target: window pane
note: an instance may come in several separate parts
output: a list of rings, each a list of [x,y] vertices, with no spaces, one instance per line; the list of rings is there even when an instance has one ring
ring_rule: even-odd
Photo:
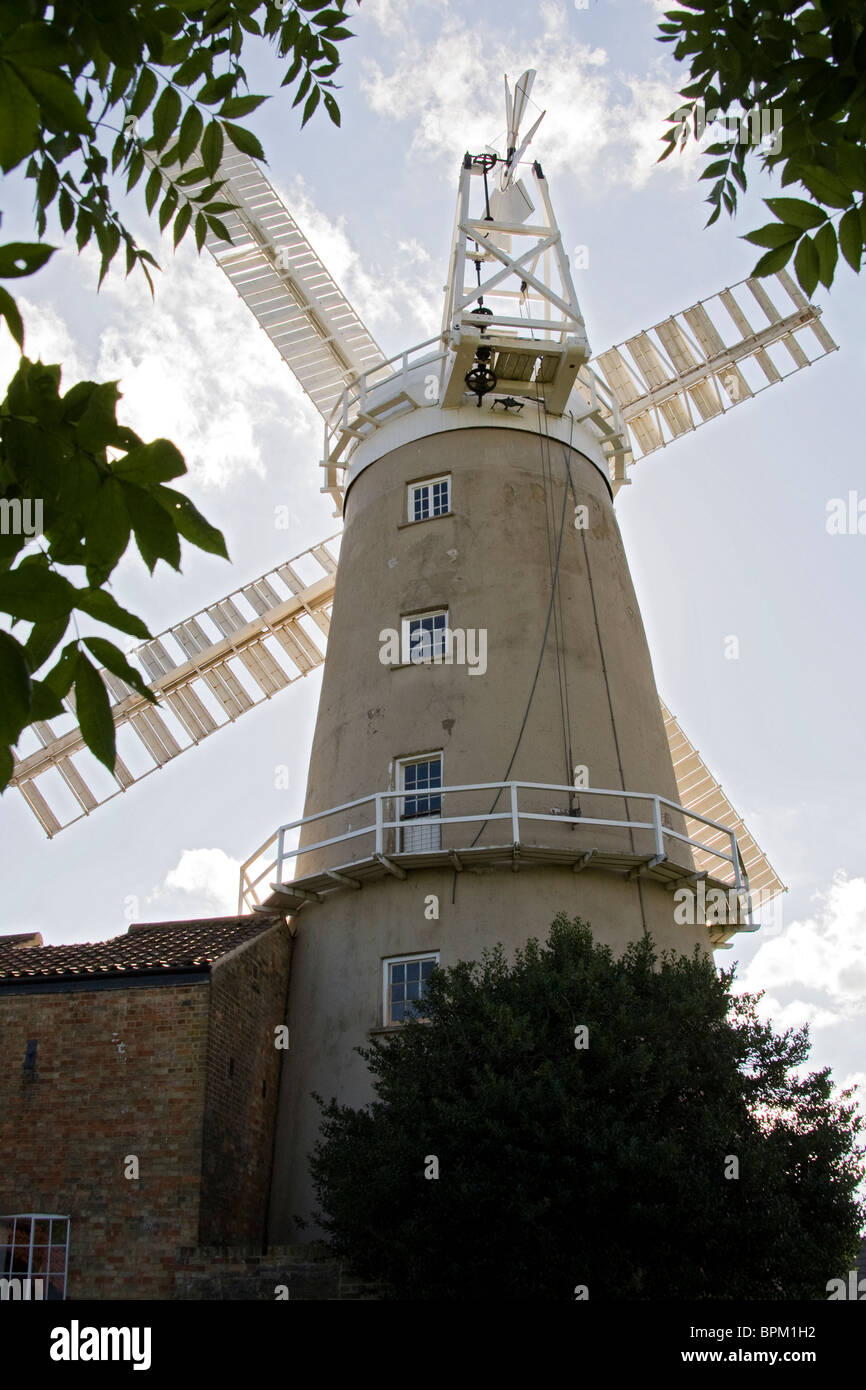
[[[402,964],[393,964],[391,967],[391,975],[392,983],[402,982],[404,979],[405,966]]]
[[[448,480],[434,483],[432,489],[432,507],[433,515],[441,515],[449,510],[449,489]]]
[[[407,984],[406,988],[407,994],[407,999],[412,1000],[418,1000],[420,997],[421,986],[419,981],[415,981]]]
[[[428,979],[432,973],[435,967],[435,961],[431,960],[427,960],[421,963],[421,976],[423,980]]]
[[[406,969],[406,975],[407,981],[417,981],[420,977],[420,962],[418,961],[407,962]]]

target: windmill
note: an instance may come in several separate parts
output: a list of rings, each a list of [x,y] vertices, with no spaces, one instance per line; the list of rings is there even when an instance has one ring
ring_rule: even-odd
[[[319,1121],[307,1098],[313,1088],[355,1103],[366,1096],[366,1076],[351,1049],[372,1029],[400,1023],[437,963],[475,954],[491,940],[520,944],[564,909],[584,915],[601,938],[619,946],[648,928],[666,945],[724,947],[737,930],[757,930],[751,907],[784,890],[777,874],[659,695],[612,505],[635,463],[836,349],[819,316],[786,273],[729,287],[593,357],[542,163],[524,158],[542,117],[522,133],[535,74],[529,70],[506,95],[505,147],[466,155],[461,166],[441,331],[387,360],[254,160],[230,148],[221,166],[231,244],[209,237],[207,247],[323,417],[322,484],[346,526],[140,646],[133,656],[160,702],[156,709],[107,671],[120,752],[112,786],[94,791],[72,704],[66,722],[35,725],[40,748],[19,760],[12,778],[50,837],[306,674],[326,659],[303,818],[272,833],[242,867],[241,910],[280,905],[298,924],[289,1008],[293,1042],[280,1096],[271,1238],[291,1238],[291,1217],[310,1200],[305,1160]],[[713,893],[726,910],[707,912]]]
[[[228,216],[231,246],[210,235],[206,247],[251,311],[324,419],[323,487],[342,513],[346,469],[355,450],[389,418],[439,404],[430,394],[430,380],[446,380],[444,407],[462,403],[481,337],[492,340],[484,298],[497,294],[501,311],[492,322],[520,339],[545,332],[549,343],[534,359],[519,347],[512,360],[495,349],[500,372],[489,395],[492,411],[527,415],[542,402],[547,420],[579,419],[601,444],[614,494],[628,482],[631,465],[836,348],[819,315],[786,273],[730,287],[597,355],[591,368],[582,318],[540,164],[532,167],[543,223],[529,222],[531,200],[517,171],[542,118],[520,135],[535,75],[530,70],[506,94],[506,158],[495,161],[489,152],[463,165],[442,335],[387,360],[256,163],[230,148],[219,171],[237,211]],[[157,711],[109,671],[101,673],[111,692],[119,740],[134,748],[135,771],[119,756],[112,785],[99,792],[90,789],[96,769],[77,727],[71,696],[66,719],[34,726],[39,749],[18,760],[12,779],[50,838],[321,664],[336,572],[337,532],[140,646],[131,656],[162,703]],[[662,706],[682,805],[706,815],[712,810],[737,836],[754,892],[782,886],[672,715]],[[241,905],[257,906],[266,875],[252,873],[261,856],[253,856],[243,873]],[[469,217],[469,186],[480,175],[488,194],[480,221]],[[552,285],[557,271],[565,298]]]
[[[387,417],[432,405],[431,395],[405,390],[411,373],[447,366],[446,409],[463,401],[469,364],[479,406],[491,391],[492,409],[523,410],[542,400],[547,418],[564,418],[568,399],[602,444],[614,494],[627,482],[630,465],[836,348],[819,316],[784,271],[775,276],[776,303],[762,281],[745,280],[598,355],[591,370],[585,330],[540,164],[532,170],[543,213],[542,226],[528,223],[532,202],[517,171],[544,112],[521,139],[520,130],[535,76],[530,70],[506,96],[506,159],[487,153],[464,164],[442,334],[387,360],[255,162],[231,149],[219,171],[237,211],[229,217],[232,245],[209,236],[207,247],[325,419],[324,486],[341,514],[347,464],[355,447]],[[164,706],[158,713],[111,673],[102,672],[114,699],[115,723],[138,737],[135,774],[119,758],[112,788],[101,795],[92,792],[79,765],[88,759],[69,701],[69,727],[61,733],[46,721],[35,726],[41,749],[18,762],[12,784],[18,786],[49,838],[321,663],[336,570],[334,534],[144,644],[132,656]],[[554,334],[534,360],[519,349],[512,361],[498,352],[499,378],[478,357],[479,338],[490,336],[484,295],[512,301],[512,314],[496,313],[490,323],[524,335]],[[709,779],[671,714],[664,713],[677,766],[682,760],[683,805],[706,811],[696,800],[695,777]],[[487,191],[482,225],[469,217],[469,182],[480,173]],[[66,813],[51,808],[50,782],[68,791]],[[369,393],[386,382],[386,398],[367,411]],[[256,905],[256,887],[246,875],[243,902]],[[723,338],[717,321],[726,314],[736,333]],[[532,320],[532,305],[544,306],[555,318]],[[233,663],[239,660],[252,682],[239,683]],[[755,845],[746,846],[751,864],[760,863]],[[477,285],[466,284],[468,266],[475,267]],[[551,261],[560,279],[560,294],[552,283]],[[707,786],[720,809],[721,789]],[[474,252],[460,242],[475,233]],[[481,264],[492,270],[482,282]]]

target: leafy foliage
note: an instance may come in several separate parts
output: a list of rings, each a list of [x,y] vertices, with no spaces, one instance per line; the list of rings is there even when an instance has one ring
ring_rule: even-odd
[[[757,6],[742,0],[685,0],[686,7],[668,11],[659,27],[659,42],[675,44],[674,58],[689,64],[691,81],[680,90],[686,104],[670,115],[663,160],[698,134],[703,112],[766,112],[782,123],[778,139],[764,148],[740,137],[710,145],[704,152],[710,161],[700,178],[713,179],[708,226],[718,219],[722,206],[734,216],[738,191],[747,189],[746,154],[755,154],[767,171],[779,169],[782,185],[799,184],[809,197],[766,199],[775,221],[748,234],[745,239],[766,250],[752,272],[760,277],[781,270],[793,257],[795,274],[806,295],[811,295],[819,282],[828,288],[833,281],[840,252],[852,269],[859,273],[866,236],[866,144],[866,12],[859,0],[776,0]]]
[[[154,258],[137,244],[113,206],[109,176],[124,178],[128,193],[149,169],[145,196],[151,212],[159,202],[160,229],[172,228],[175,246],[192,224],[200,248],[209,230],[226,239],[216,173],[227,138],[242,152],[265,159],[258,138],[236,120],[254,112],[268,97],[247,92],[242,56],[258,40],[288,61],[281,85],[294,89],[294,107],[303,102],[302,126],[311,118],[321,102],[333,123],[341,122],[332,79],[340,63],[337,44],[352,35],[345,27],[347,0],[217,0],[209,4],[175,6],[147,0],[120,7],[112,0],[58,0],[4,0],[0,7],[0,167],[6,173],[27,161],[24,172],[34,182],[37,231],[45,235],[48,210],[56,203],[63,231],[74,232],[79,251],[94,237],[101,255],[101,278],[123,244],[127,275],[137,263],[149,280]]]
[[[616,960],[585,923],[559,916],[545,945],[531,940],[509,968],[500,946],[481,959],[434,972],[420,1019],[360,1050],[372,1071],[377,1099],[363,1110],[329,1103],[310,1168],[333,1245],[361,1276],[379,1282],[395,1299],[571,1300],[583,1284],[593,1300],[825,1298],[826,1283],[854,1257],[863,1210],[854,1197],[864,1151],[855,1144],[861,1122],[846,1092],[835,1098],[828,1070],[799,1075],[809,1049],[807,1029],[777,1035],[756,1016],[756,997],[732,995],[733,970],[719,976],[707,956],[657,955],[648,936]],[[424,1178],[425,1162],[438,1157],[439,1179]],[[725,1178],[729,1155],[739,1159],[739,1178]],[[575,1047],[578,1026],[589,1028],[586,1050]]]
[[[151,701],[149,689],[121,651],[103,636],[79,638],[76,611],[135,638],[151,636],[143,621],[120,606],[104,586],[134,534],[140,554],[152,573],[159,558],[180,569],[180,536],[201,549],[227,557],[224,539],[184,495],[166,485],[186,472],[184,460],[174,445],[161,438],[147,444],[116,420],[117,383],[81,382],[60,395],[61,368],[23,359],[0,408],[0,482],[2,486],[3,525],[0,531],[0,612],[7,616],[14,631],[0,633],[0,788],[6,786],[13,770],[12,747],[28,724],[63,714],[61,700],[72,692],[83,738],[95,755],[111,769],[115,761],[115,738],[107,691],[91,657]],[[37,514],[41,522],[40,549],[31,551]],[[76,585],[65,571],[83,568],[84,585]],[[32,625],[24,640],[13,634],[19,622]],[[59,649],[71,622],[77,636]]]
[[[224,0],[180,6],[145,0],[121,7],[113,0],[0,0],[0,168],[5,174],[21,166],[34,185],[36,231],[44,237],[51,208],[80,251],[94,239],[101,256],[100,284],[123,245],[127,276],[138,264],[152,287],[153,256],[137,244],[114,206],[111,178],[124,180],[127,194],[144,178],[144,204],[177,246],[191,226],[200,252],[209,232],[228,240],[218,169],[228,141],[245,154],[265,159],[258,138],[240,122],[269,98],[249,92],[241,59],[251,46],[271,46],[286,66],[281,86],[294,90],[293,107],[303,103],[302,127],[322,103],[332,122],[341,123],[332,78],[339,65],[338,43],[352,35],[344,26],[347,0]],[[204,550],[226,556],[224,538],[170,482],[187,472],[179,451],[167,439],[145,443],[116,420],[117,383],[82,382],[60,396],[60,368],[23,359],[0,409],[0,607],[14,631],[0,630],[0,791],[8,784],[14,765],[12,748],[28,725],[63,713],[62,698],[70,697],[87,746],[112,770],[117,759],[109,696],[94,661],[152,700],[141,678],[114,644],[103,637],[79,636],[76,611],[133,637],[149,637],[143,621],[119,607],[106,586],[132,535],[151,573],[160,558],[179,570],[181,537]],[[0,245],[0,281],[31,275],[48,262],[56,248],[41,241]],[[12,293],[0,284],[0,315],[23,353],[24,325]],[[41,537],[21,524],[27,506],[31,518],[41,508]],[[61,570],[82,565],[87,583],[78,587]],[[76,634],[45,672],[72,623]],[[21,622],[33,625],[24,641],[13,633]]]

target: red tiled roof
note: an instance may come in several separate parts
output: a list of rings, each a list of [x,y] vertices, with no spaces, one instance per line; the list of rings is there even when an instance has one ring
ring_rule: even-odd
[[[272,927],[282,918],[278,915],[257,914],[253,916],[238,916],[175,922],[135,924],[123,935],[99,942],[46,946],[24,944],[33,937],[12,937],[0,942],[0,983],[71,979],[116,977],[130,975],[207,971],[221,958]]]

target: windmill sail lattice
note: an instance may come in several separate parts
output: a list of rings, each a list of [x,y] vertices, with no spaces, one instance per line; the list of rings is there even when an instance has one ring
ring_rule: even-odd
[[[257,162],[230,146],[220,166],[219,178],[227,181],[219,196],[236,207],[222,218],[232,238],[231,246],[210,231],[205,246],[249,308],[320,413],[327,416],[347,382],[383,363],[385,357],[269,182]]]
[[[33,726],[41,747],[18,761],[10,784],[17,786],[50,838],[115,796],[322,664],[333,595],[337,536],[316,545],[135,649],[129,656],[161,703],[156,708],[112,673],[101,671],[113,699],[112,713],[118,732],[118,759],[112,778],[88,751],[74,718],[74,701],[67,699],[69,729],[61,730],[46,721]]]
[[[631,458],[625,457],[613,483],[626,482],[625,469],[630,463],[657,450],[836,349],[837,345],[819,319],[820,311],[809,302],[784,270],[765,280],[747,279],[601,353],[593,362],[618,401],[631,439]]]

